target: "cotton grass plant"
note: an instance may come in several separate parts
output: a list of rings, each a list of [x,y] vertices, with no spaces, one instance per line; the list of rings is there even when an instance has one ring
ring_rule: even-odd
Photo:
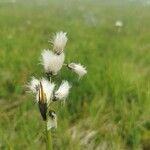
[[[52,103],[59,102],[64,102],[68,96],[70,91],[71,85],[67,80],[63,80],[59,87],[57,89],[55,81],[52,81],[52,77],[58,75],[63,66],[67,67],[68,69],[76,73],[79,77],[79,79],[84,76],[87,72],[85,67],[80,64],[72,62],[73,63],[64,63],[65,59],[65,55],[64,51],[68,38],[67,39],[67,34],[64,32],[59,32],[54,35],[54,36],[51,41],[52,42],[53,50],[45,49],[42,51],[40,60],[42,65],[43,65],[45,75],[46,76],[39,79],[32,77],[31,81],[29,82],[28,86],[31,92],[35,95],[35,99],[37,103],[42,117],[45,122],[46,132],[47,150],[52,150],[53,146],[51,134],[51,129],[53,128],[57,128],[57,116],[55,110],[51,109]]]
[[[124,24],[123,23],[121,20],[117,20],[115,23],[115,27],[116,27],[118,32],[121,32],[121,28],[122,29]]]

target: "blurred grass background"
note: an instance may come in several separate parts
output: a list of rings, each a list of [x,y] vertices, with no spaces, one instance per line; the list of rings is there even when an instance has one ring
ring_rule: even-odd
[[[104,1],[100,0],[85,0],[81,1],[77,0],[50,0],[52,1],[44,0],[11,0],[0,0],[0,102],[0,150],[34,150],[38,149],[45,150],[45,145],[44,124],[42,120],[37,106],[34,100],[34,97],[27,93],[25,86],[32,76],[39,77],[43,76],[43,69],[39,62],[41,50],[45,48],[51,48],[48,42],[53,34],[58,31],[67,31],[69,40],[66,49],[66,62],[80,62],[87,65],[88,75],[79,82],[77,76],[65,69],[61,71],[56,80],[67,79],[71,82],[73,86],[65,107],[58,106],[57,110],[58,118],[58,129],[53,132],[54,145],[54,149],[59,150],[142,150],[150,150],[150,67],[150,5],[148,0],[131,0],[126,1],[120,0],[108,0]],[[116,20],[122,20],[124,24],[123,28],[121,32],[117,32],[115,25]]]

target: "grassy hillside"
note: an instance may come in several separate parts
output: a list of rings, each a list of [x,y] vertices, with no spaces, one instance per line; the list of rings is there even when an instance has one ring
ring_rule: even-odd
[[[71,92],[64,107],[57,106],[58,118],[58,129],[53,131],[54,145],[54,149],[69,150],[150,150],[150,143],[150,69],[150,7],[146,1],[141,3],[141,1],[137,2],[133,1],[124,2],[118,1],[104,2],[96,0],[92,1],[79,1],[71,0],[59,1],[61,0],[47,2],[47,0],[40,1],[30,1],[26,2],[20,0],[12,3],[11,1],[0,1],[0,103],[0,149],[5,150],[34,150],[38,149],[45,150],[45,145],[44,124],[41,117],[33,96],[27,93],[25,86],[32,76],[39,77],[43,76],[43,69],[39,62],[41,50],[45,48],[51,48],[48,42],[53,34],[58,31],[67,31],[69,39],[66,50],[66,62],[75,61],[87,65],[88,75],[79,82],[77,76],[65,69],[60,73],[56,79],[59,83],[61,79],[68,79],[73,85]],[[115,26],[116,20],[122,20],[124,25],[120,33]]]

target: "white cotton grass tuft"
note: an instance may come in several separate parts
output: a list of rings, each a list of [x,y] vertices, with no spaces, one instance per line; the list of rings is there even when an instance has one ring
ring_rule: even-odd
[[[80,78],[86,74],[87,72],[86,68],[80,64],[72,63],[71,62],[68,66],[69,68],[77,74],[79,75],[79,79]]]
[[[50,103],[53,95],[54,87],[55,89],[55,84],[50,82],[47,80],[43,78],[42,77],[41,82],[43,89],[44,94],[45,93],[48,106]],[[37,95],[37,97],[38,97],[38,96]]]
[[[53,52],[49,50],[43,50],[41,55],[42,55],[41,61],[44,67],[46,73],[51,73],[49,74],[55,75],[59,72],[63,65],[65,57],[64,53],[62,53],[59,55],[58,55]]]
[[[30,90],[31,92],[36,93],[37,93],[39,84],[39,80],[34,77],[32,77],[32,78],[28,85],[27,86]]]
[[[61,32],[56,33],[53,38],[52,40],[53,48],[54,52],[58,54],[59,55],[63,52],[66,45],[68,39],[66,35],[68,33],[64,32],[61,31]]]
[[[123,22],[120,20],[118,20],[115,22],[115,26],[120,28],[123,27]]]
[[[43,90],[44,93],[46,97],[47,103],[48,105],[51,101],[50,100],[52,99],[53,93],[55,86],[55,84],[50,82],[47,80],[43,78],[40,80],[39,80],[34,77],[32,77],[32,79],[29,84],[28,87],[31,91],[32,92],[35,94],[36,94],[36,101],[39,102],[39,91],[38,93],[40,86],[39,88],[40,82],[41,82]]]
[[[55,91],[54,98],[60,100],[65,100],[67,97],[69,93],[69,91],[71,87],[71,86],[68,81],[62,81],[61,85],[60,86],[56,92]]]

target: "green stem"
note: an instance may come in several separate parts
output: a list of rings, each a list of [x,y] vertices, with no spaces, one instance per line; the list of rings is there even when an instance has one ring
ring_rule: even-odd
[[[51,131],[52,130],[47,130],[47,120],[46,122],[46,150],[53,150],[52,140]]]
[[[51,129],[47,130],[47,120],[46,122],[46,150],[53,150],[52,138],[51,133]],[[47,77],[50,82],[51,82],[51,78],[50,74],[47,74]],[[46,114],[47,116],[48,119],[48,114]],[[47,105],[47,107],[48,107],[48,106]]]

